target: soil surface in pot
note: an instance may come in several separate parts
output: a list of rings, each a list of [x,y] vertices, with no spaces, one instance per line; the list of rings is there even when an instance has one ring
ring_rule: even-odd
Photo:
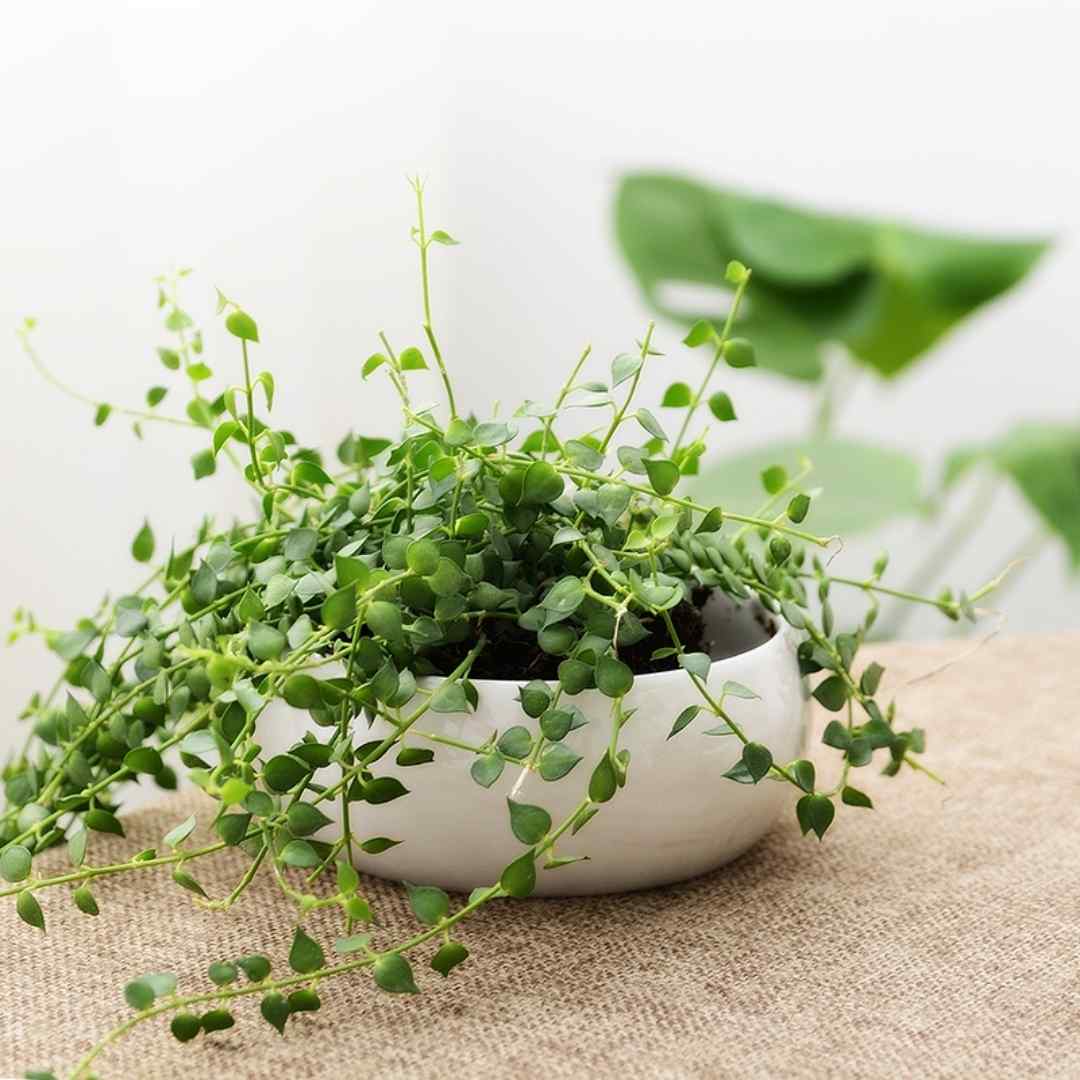
[[[539,648],[534,634],[519,627],[511,620],[497,620],[485,627],[489,642],[472,667],[470,678],[518,681],[533,679],[556,680],[559,664],[565,657],[548,655]],[[717,619],[707,619],[703,613],[706,604],[731,603],[725,599],[718,599],[710,589],[697,588],[690,601],[684,601],[669,612],[673,623],[686,652],[706,652],[714,661],[738,654],[767,640],[776,632],[776,627],[763,610],[755,609],[754,620],[760,636],[757,641],[746,642],[744,632],[735,636],[715,632]],[[618,656],[637,675],[677,669],[678,665],[674,655],[653,660],[653,653],[672,644],[666,626],[659,618],[642,620],[650,635],[634,645],[621,648]],[[471,640],[429,649],[424,655],[442,675],[449,673],[464,659],[472,645]]]

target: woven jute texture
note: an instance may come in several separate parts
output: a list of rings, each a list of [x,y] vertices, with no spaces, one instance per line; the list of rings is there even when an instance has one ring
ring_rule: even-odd
[[[858,774],[878,806],[874,812],[844,808],[821,846],[785,819],[757,848],[727,867],[692,882],[639,894],[594,899],[503,901],[460,929],[474,956],[447,981],[416,962],[425,993],[407,998],[378,993],[363,973],[323,987],[323,1011],[292,1020],[282,1040],[258,1016],[255,998],[237,1007],[237,1027],[181,1047],[160,1021],[145,1025],[98,1060],[100,1076],[128,1078],[357,1078],[688,1077],[1079,1077],[1080,1055],[1080,636],[996,640],[930,679],[911,681],[967,649],[962,643],[877,648],[906,719],[929,730],[928,762],[949,780],[945,789],[912,772],[896,780]],[[264,950],[284,972],[291,913],[271,882],[261,880],[229,915],[196,911],[166,875],[155,871],[106,880],[94,886],[102,909],[98,919],[81,916],[61,889],[42,897],[49,925],[46,937],[18,923],[10,903],[4,905],[0,992],[0,1075],[51,1066],[61,1076],[97,1037],[129,1013],[119,993],[125,980],[145,972],[173,970],[185,989],[203,989],[207,962]],[[155,844],[194,805],[190,795],[130,816],[127,840],[109,845],[116,854]],[[379,940],[398,940],[416,926],[397,887],[371,880],[364,885],[384,919]],[[211,895],[224,895],[236,880],[239,863],[227,856],[198,872]],[[336,925],[314,917],[308,929],[329,944]]]

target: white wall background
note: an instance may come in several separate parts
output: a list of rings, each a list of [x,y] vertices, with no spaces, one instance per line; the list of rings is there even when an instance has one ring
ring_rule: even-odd
[[[260,321],[260,362],[278,374],[281,420],[329,446],[350,425],[375,434],[391,426],[393,399],[379,379],[362,385],[358,368],[381,326],[402,342],[417,337],[418,307],[407,171],[428,174],[431,223],[450,229],[465,245],[437,255],[435,313],[462,396],[476,407],[550,394],[585,341],[605,360],[639,333],[647,315],[613,249],[609,209],[616,176],[625,168],[665,167],[827,206],[955,227],[1058,235],[1059,245],[1024,288],[953,335],[918,371],[887,392],[864,380],[840,426],[912,447],[931,465],[949,445],[990,436],[1021,416],[1075,417],[1080,378],[1077,299],[1080,153],[1075,135],[1079,9],[1068,2],[883,0],[818,4],[584,3],[530,7],[500,3],[53,3],[11,6],[0,42],[0,330],[36,314],[40,348],[58,374],[96,398],[135,404],[160,373],[151,276],[173,265],[197,266],[188,301],[208,325],[210,362],[223,371],[238,360],[213,323],[212,282],[240,300]],[[33,373],[12,335],[0,339],[0,450],[6,491],[0,612],[25,602],[45,624],[61,626],[139,576],[127,548],[145,513],[162,539],[187,533],[198,511],[243,511],[245,495],[229,477],[191,483],[187,434],[158,427],[140,445],[121,421],[95,431],[86,408],[60,396]],[[735,372],[742,424],[723,433],[728,446],[746,445],[806,423],[806,393],[777,379]],[[1049,548],[1007,599],[1011,628],[1028,631],[1079,624],[1060,549]],[[993,570],[1032,527],[1017,500],[1000,498],[980,539],[950,575],[973,585]],[[55,669],[44,651],[25,643],[0,654],[0,703],[8,717]],[[926,535],[906,524],[885,536],[900,567],[914,565]]]

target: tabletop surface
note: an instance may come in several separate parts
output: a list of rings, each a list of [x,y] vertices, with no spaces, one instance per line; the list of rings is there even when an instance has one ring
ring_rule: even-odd
[[[874,812],[842,807],[824,843],[801,837],[790,814],[756,848],[725,868],[683,884],[636,894],[586,899],[500,901],[462,925],[459,935],[473,954],[448,980],[415,964],[424,992],[416,996],[377,993],[364,972],[324,985],[322,1010],[293,1019],[281,1039],[257,1016],[257,997],[238,1005],[236,1027],[180,1046],[159,1021],[145,1024],[98,1059],[98,1076],[165,1078],[486,1077],[860,1077],[1077,1077],[1080,1069],[1080,635],[993,639],[974,651],[964,642],[878,646],[865,652],[887,665],[886,692],[894,694],[905,720],[928,730],[927,762],[948,781],[944,788],[913,772],[891,780],[863,769],[858,782],[876,802]],[[4,946],[0,961],[0,1076],[52,1067],[60,1077],[98,1037],[130,1013],[119,992],[126,981],[144,972],[174,971],[183,990],[205,989],[208,962],[262,951],[284,972],[292,910],[269,880],[259,880],[228,915],[197,910],[162,871],[101,879],[93,887],[102,912],[95,920],[78,913],[62,888],[42,894],[47,936],[19,923],[10,900],[0,905]],[[95,862],[153,845],[191,810],[193,796],[179,796],[127,817],[127,838],[94,847]],[[416,929],[399,887],[365,878],[390,942]],[[226,895],[240,871],[229,854],[198,870],[210,895]],[[338,932],[337,920],[316,913],[306,925],[328,944]]]

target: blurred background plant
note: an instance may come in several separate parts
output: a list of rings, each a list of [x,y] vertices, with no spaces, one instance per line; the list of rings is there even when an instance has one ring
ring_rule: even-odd
[[[878,441],[843,434],[843,410],[857,381],[869,377],[888,383],[904,377],[956,325],[1022,282],[1049,246],[1045,239],[1016,240],[933,231],[893,222],[824,213],[667,173],[639,172],[623,176],[615,200],[616,240],[649,306],[664,318],[689,327],[703,317],[719,323],[726,315],[725,266],[735,258],[754,268],[754,284],[737,318],[737,330],[756,341],[759,371],[805,384],[808,409],[801,433],[691,464],[699,496],[745,512],[759,502],[754,478],[774,463],[794,471],[811,466],[810,480],[821,493],[814,503],[814,528],[848,537],[872,533],[890,520],[908,517],[947,524],[912,572],[906,587],[916,591],[930,588],[978,530],[1002,482],[1014,484],[1035,518],[1031,534],[1016,551],[1001,551],[1002,564],[1016,562],[1010,580],[1018,581],[1024,563],[1049,541],[1063,544],[1071,567],[1080,563],[1080,426],[1022,422],[986,444],[956,448],[928,478],[909,439],[900,430]],[[903,631],[907,612],[897,604],[879,623],[878,636],[892,637]],[[667,388],[664,401],[669,408],[683,408],[691,401],[691,386],[678,380]]]

